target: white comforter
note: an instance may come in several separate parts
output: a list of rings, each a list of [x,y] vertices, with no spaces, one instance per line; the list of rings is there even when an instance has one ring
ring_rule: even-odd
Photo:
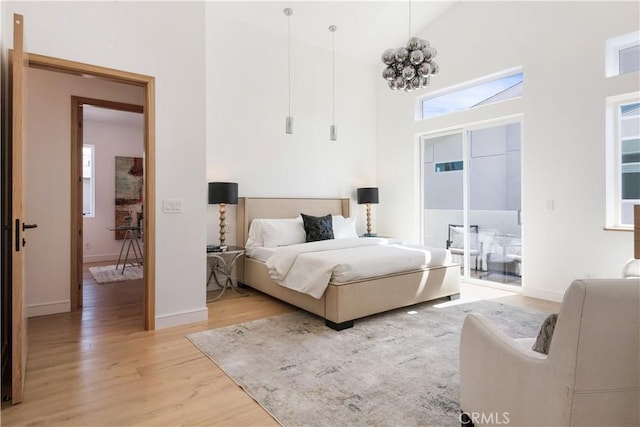
[[[441,265],[450,262],[450,252],[444,249],[402,244],[395,239],[373,238],[355,238],[353,239],[335,239],[280,247],[266,262],[271,278],[285,287],[320,298],[330,282],[346,282]]]

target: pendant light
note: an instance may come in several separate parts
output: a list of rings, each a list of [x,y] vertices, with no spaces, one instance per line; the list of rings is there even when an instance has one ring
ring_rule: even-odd
[[[330,141],[337,141],[337,129],[335,123],[335,31],[337,31],[337,27],[334,25],[327,27],[332,34],[332,123],[330,126]]]
[[[291,77],[291,17],[294,11],[290,8],[284,9],[284,13],[288,18],[288,114],[286,117],[286,134],[293,134],[293,118],[291,114],[291,94],[292,90]]]

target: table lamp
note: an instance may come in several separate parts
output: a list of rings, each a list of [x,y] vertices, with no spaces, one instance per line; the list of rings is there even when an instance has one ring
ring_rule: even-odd
[[[357,204],[366,204],[367,226],[367,232],[363,235],[366,237],[376,237],[378,233],[371,233],[371,204],[378,204],[379,202],[378,187],[369,187],[367,188],[357,188]]]
[[[238,183],[220,182],[210,182],[208,185],[208,204],[219,204],[219,224],[220,230],[219,235],[221,248],[225,246],[226,237],[226,233],[225,229],[226,225],[226,204],[238,204]]]

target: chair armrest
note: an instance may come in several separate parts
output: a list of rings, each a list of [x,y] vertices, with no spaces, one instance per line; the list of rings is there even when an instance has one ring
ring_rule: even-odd
[[[465,319],[462,329],[460,345],[460,399],[461,409],[467,412],[509,413],[512,425],[529,425],[536,424],[561,425],[566,423],[563,410],[566,406],[568,400],[564,386],[554,377],[555,372],[546,355],[533,351],[495,327],[487,318],[479,314],[469,314]],[[541,421],[540,408],[545,408],[543,417]]]

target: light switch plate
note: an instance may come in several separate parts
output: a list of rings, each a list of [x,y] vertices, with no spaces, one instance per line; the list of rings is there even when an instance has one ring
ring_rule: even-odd
[[[182,211],[182,200],[178,199],[165,199],[167,200],[163,200],[163,212],[166,213],[181,213]]]

